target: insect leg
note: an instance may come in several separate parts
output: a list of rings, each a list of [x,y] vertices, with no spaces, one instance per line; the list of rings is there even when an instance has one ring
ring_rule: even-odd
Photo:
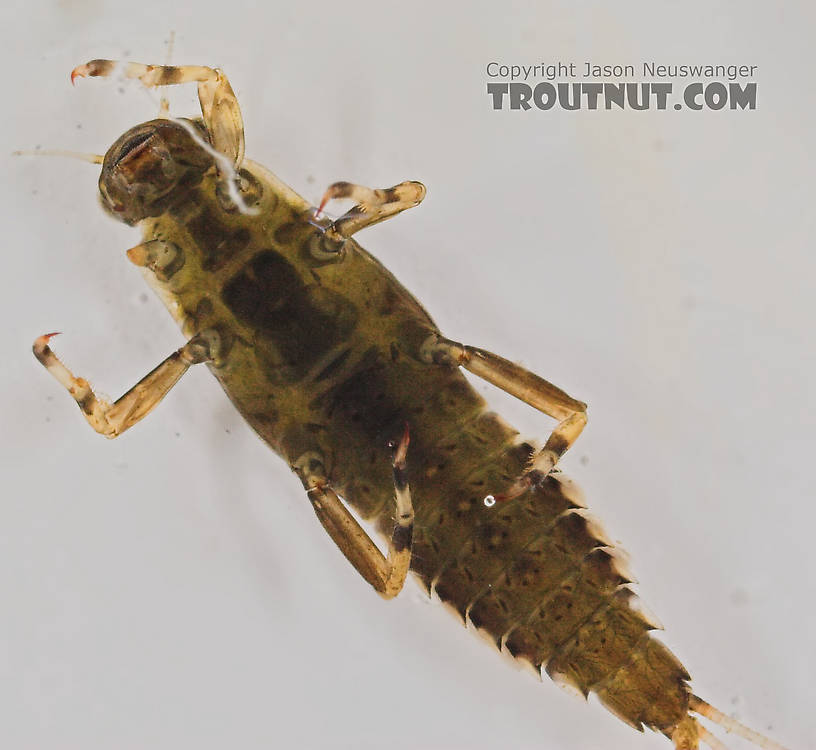
[[[321,458],[315,454],[306,454],[296,463],[296,469],[301,477],[314,510],[319,520],[340,550],[359,573],[383,598],[390,599],[397,595],[403,587],[410,565],[414,518],[414,513],[409,490],[405,475],[405,460],[408,443],[408,430],[394,450],[393,467],[397,513],[396,524],[388,544],[388,553],[385,557],[328,484]]]
[[[175,32],[171,30],[167,44],[167,48],[165,58],[165,66],[170,66],[171,62],[175,36]],[[169,118],[169,100],[162,94],[160,101],[158,116],[160,118]]]
[[[75,68],[71,74],[72,83],[77,77],[106,77],[122,73],[126,78],[138,79],[148,88],[192,82],[198,83],[198,92],[204,123],[210,135],[213,147],[232,161],[236,166],[241,164],[244,154],[244,137],[243,122],[238,102],[227,78],[221,70],[203,66],[166,66],[96,59]]]
[[[117,437],[152,411],[191,365],[211,360],[211,348],[216,342],[205,333],[196,335],[181,348],[172,354],[128,391],[112,404],[96,396],[87,380],[74,376],[49,347],[48,342],[54,333],[41,336],[36,339],[33,346],[34,355],[67,390],[76,401],[90,425],[99,433],[109,438]]]
[[[347,238],[362,229],[382,221],[407,209],[417,206],[425,197],[426,189],[422,183],[415,181],[406,181],[387,189],[374,189],[342,181],[331,184],[324,194],[317,212],[319,214],[331,199],[349,198],[356,201],[356,205],[340,217],[326,230],[327,234]]]
[[[532,484],[539,482],[552,470],[559,459],[571,447],[587,423],[586,404],[571,397],[563,391],[537,375],[518,365],[488,351],[465,345],[435,335],[426,340],[420,356],[429,363],[462,367],[560,422],[551,433],[542,450],[534,456],[528,470],[500,499],[509,499],[525,491]]]

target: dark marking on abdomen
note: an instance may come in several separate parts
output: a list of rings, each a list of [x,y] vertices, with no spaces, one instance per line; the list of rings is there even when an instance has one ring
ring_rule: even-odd
[[[372,349],[365,358],[366,364],[349,375],[319,399],[328,417],[333,420],[338,420],[340,428],[364,436],[369,446],[384,445],[404,430],[405,410],[396,400],[390,390],[389,383],[393,375]]]

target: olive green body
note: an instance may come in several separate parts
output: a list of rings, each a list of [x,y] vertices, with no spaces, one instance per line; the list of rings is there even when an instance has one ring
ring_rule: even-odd
[[[611,710],[633,725],[668,730],[688,714],[688,674],[664,646],[650,636],[651,621],[630,606],[632,594],[613,554],[562,479],[555,475],[515,499],[488,507],[483,498],[504,492],[523,471],[534,449],[491,412],[457,369],[425,362],[420,355],[421,344],[438,330],[422,307],[379,262],[352,240],[333,246],[314,217],[313,207],[261,167],[247,162],[244,167],[254,214],[245,213],[219,188],[212,169],[186,200],[165,213],[142,221],[145,241],[162,240],[180,248],[180,258],[162,274],[144,273],[189,337],[213,327],[221,334],[221,348],[210,368],[236,407],[263,439],[291,466],[309,452],[322,456],[330,485],[365,518],[374,521],[382,532],[391,532],[394,509],[389,440],[398,440],[407,423],[411,438],[406,467],[416,516],[411,568],[424,585],[515,655],[586,694],[591,688]]]

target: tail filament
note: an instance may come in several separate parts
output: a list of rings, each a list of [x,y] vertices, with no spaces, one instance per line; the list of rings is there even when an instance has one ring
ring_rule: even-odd
[[[695,695],[691,695],[688,709],[712,721],[722,727],[727,731],[745,739],[763,750],[786,750],[783,746],[746,727],[732,718],[726,715]],[[700,739],[714,750],[721,750],[724,746],[704,728],[700,726],[699,731]]]

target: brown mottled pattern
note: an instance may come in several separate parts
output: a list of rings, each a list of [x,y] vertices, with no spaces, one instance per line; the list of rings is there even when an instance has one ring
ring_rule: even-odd
[[[451,489],[430,507],[418,506],[412,569],[427,587],[431,581],[438,596],[516,657],[525,660],[585,694],[594,689],[609,708],[633,725],[645,724],[658,730],[672,726],[687,713],[687,674],[664,646],[649,636],[650,623],[629,605],[633,595],[615,566],[615,558],[593,534],[590,523],[564,493],[558,480],[552,475],[540,486],[507,503],[485,508],[482,501],[487,487],[491,490],[502,484],[472,482]],[[506,453],[495,458],[473,477],[501,476],[500,467],[519,465],[518,445],[506,444]],[[413,490],[418,504],[421,491]]]
[[[486,508],[483,503],[486,488],[492,491],[515,474],[512,469],[523,464],[515,444],[505,444],[505,451],[477,469],[461,486],[453,486],[434,500],[423,498],[426,482],[412,487],[417,513],[412,569],[427,588],[431,582],[437,595],[508,651],[586,695],[592,689],[609,709],[637,728],[644,724],[659,731],[673,726],[688,712],[688,675],[668,649],[649,635],[650,622],[629,606],[634,596],[616,567],[614,555],[593,535],[590,523],[563,492],[557,478],[550,476],[542,485],[509,502]],[[446,460],[458,460],[449,453]]]

